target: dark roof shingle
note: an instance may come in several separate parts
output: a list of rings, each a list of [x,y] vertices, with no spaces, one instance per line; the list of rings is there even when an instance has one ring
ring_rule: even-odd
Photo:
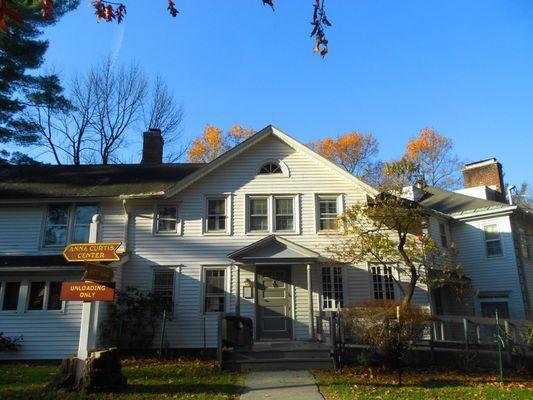
[[[181,164],[124,164],[102,165],[64,165],[0,166],[0,199],[17,199],[107,197],[116,197],[122,195],[154,194],[164,191],[205,164],[183,163]]]

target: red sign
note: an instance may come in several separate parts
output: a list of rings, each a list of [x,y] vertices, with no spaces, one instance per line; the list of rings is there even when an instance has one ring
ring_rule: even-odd
[[[62,284],[60,298],[61,301],[113,301],[115,293],[115,283],[102,284],[90,282],[63,282]]]
[[[111,243],[93,243],[71,244],[66,247],[63,253],[63,255],[68,262],[102,261],[119,261],[120,258],[115,251],[121,246],[121,242],[113,242]]]

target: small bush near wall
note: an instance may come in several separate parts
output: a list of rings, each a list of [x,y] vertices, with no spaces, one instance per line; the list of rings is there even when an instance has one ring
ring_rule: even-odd
[[[21,343],[23,340],[22,336],[16,337],[11,337],[5,336],[4,332],[0,332],[0,352],[13,351],[17,351],[21,345]]]
[[[117,293],[115,302],[110,304],[108,316],[101,326],[101,341],[106,346],[118,347],[121,350],[144,350],[152,347],[153,342],[156,329],[161,320],[164,306],[164,301],[152,292],[143,292],[135,288],[126,288],[126,290]]]
[[[398,379],[401,384],[401,368],[405,358],[414,341],[422,339],[432,317],[428,310],[417,306],[406,307],[395,301],[375,301],[347,307],[343,310],[343,319],[345,335],[349,342],[366,345],[372,348],[386,360],[390,367],[398,370]],[[399,309],[399,321],[397,313]]]

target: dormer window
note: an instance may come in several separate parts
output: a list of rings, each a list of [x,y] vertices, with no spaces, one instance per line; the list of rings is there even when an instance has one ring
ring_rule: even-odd
[[[274,162],[268,162],[261,167],[259,171],[259,174],[265,175],[272,174],[282,174],[283,172],[279,164],[278,164]]]

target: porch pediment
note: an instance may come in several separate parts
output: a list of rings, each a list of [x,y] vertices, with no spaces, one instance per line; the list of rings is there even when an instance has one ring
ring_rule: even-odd
[[[248,263],[296,262],[312,262],[317,261],[320,256],[319,253],[313,251],[303,246],[299,245],[280,236],[270,235],[238,250],[227,255],[231,260],[239,262]]]

